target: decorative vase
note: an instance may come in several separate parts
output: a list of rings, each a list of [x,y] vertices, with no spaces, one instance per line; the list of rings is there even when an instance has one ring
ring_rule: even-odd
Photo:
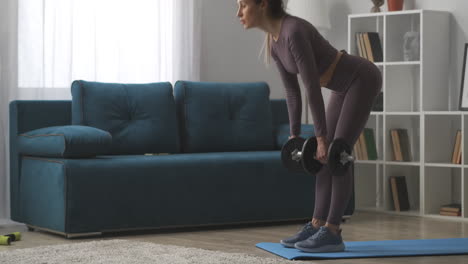
[[[403,8],[403,4],[404,0],[387,0],[388,7],[388,11],[401,11]]]
[[[374,5],[371,10],[372,14],[373,13],[381,12],[380,5],[381,7],[384,3],[384,0],[371,0]]]

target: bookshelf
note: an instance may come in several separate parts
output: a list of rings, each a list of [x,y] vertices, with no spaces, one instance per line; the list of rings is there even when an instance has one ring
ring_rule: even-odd
[[[355,179],[356,209],[402,215],[429,217],[468,222],[468,160],[461,156],[461,164],[452,164],[452,155],[457,131],[461,130],[461,153],[468,153],[468,145],[463,144],[468,131],[465,127],[468,122],[468,112],[458,111],[458,92],[449,87],[450,39],[450,13],[443,11],[421,10],[409,10],[405,11],[348,15],[348,52],[359,56],[359,43],[356,39],[356,34],[363,32],[378,32],[383,54],[383,61],[375,63],[382,72],[383,80],[383,111],[372,112],[366,126],[374,130],[375,143],[378,155],[378,160],[355,160]],[[391,176],[405,176],[410,207],[409,211],[395,211],[393,201],[390,180]],[[390,131],[394,129],[406,129],[412,156],[410,161],[394,161],[392,141]],[[409,31],[419,32],[419,59],[405,61],[404,50],[404,34]],[[461,216],[443,216],[438,213],[443,204],[461,203]]]

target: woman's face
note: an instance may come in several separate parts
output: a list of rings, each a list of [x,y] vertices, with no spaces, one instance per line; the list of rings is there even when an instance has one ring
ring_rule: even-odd
[[[256,3],[256,0],[237,0],[238,4],[238,10],[237,15],[239,18],[241,23],[244,27],[244,29],[247,29],[257,27],[259,23],[258,23],[260,18],[262,17],[264,10],[264,1],[263,1],[259,4]]]

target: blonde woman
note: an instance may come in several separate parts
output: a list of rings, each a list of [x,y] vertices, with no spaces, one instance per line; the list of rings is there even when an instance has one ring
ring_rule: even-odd
[[[343,176],[332,175],[326,163],[329,143],[336,138],[342,138],[353,148],[368,119],[375,98],[381,90],[382,80],[380,70],[372,63],[362,58],[350,55],[333,47],[317,30],[312,24],[300,18],[287,14],[282,0],[237,0],[238,4],[237,16],[245,29],[258,28],[267,34],[265,53],[267,62],[272,57],[276,64],[285,87],[290,124],[290,138],[300,136],[302,100],[297,75],[300,75],[307,94],[318,144],[315,158],[326,165],[316,174],[315,203],[313,218],[294,236],[280,240],[285,247],[294,247],[305,252],[336,252],[345,250],[340,227],[341,220],[352,193],[353,177],[350,170]],[[326,111],[320,87],[326,87],[332,91]]]

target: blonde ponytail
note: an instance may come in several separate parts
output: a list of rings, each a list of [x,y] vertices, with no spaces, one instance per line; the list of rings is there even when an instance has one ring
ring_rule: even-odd
[[[263,52],[264,62],[267,67],[270,65],[271,59],[271,46],[272,36],[270,33],[266,33],[265,39],[260,52],[259,57],[261,57]]]

